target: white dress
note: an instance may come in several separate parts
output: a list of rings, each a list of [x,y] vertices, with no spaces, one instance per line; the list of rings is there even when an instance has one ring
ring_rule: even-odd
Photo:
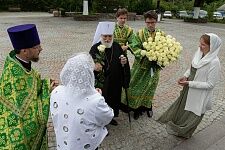
[[[81,57],[82,59],[78,59],[80,55],[70,58],[75,60],[71,61],[68,61],[64,67],[61,73],[60,77],[63,84],[57,87],[52,91],[50,103],[51,116],[53,120],[54,129],[56,134],[57,149],[68,150],[81,150],[85,149],[94,150],[99,146],[107,134],[107,130],[105,126],[110,122],[114,115],[112,109],[106,104],[104,99],[94,88],[94,84],[92,79],[93,67],[88,68],[87,62],[83,60],[84,55]],[[81,62],[83,61],[85,62],[82,64],[76,62]],[[83,64],[86,64],[85,68]],[[70,80],[64,80],[70,78]],[[74,71],[74,73],[70,73]]]

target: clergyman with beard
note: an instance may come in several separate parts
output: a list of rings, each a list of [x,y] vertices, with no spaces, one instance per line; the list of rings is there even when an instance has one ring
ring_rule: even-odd
[[[36,150],[48,148],[46,134],[48,117],[49,113],[50,93],[53,88],[58,85],[58,81],[47,79],[41,79],[39,73],[31,67],[31,62],[37,62],[39,59],[39,55],[42,50],[39,37],[37,30],[36,25],[32,24],[24,24],[20,25],[11,27],[7,30],[12,44],[14,49],[9,54],[6,58],[4,66],[0,80],[0,108],[1,140],[0,149],[32,149]]]
[[[114,110],[114,117],[117,117],[118,117],[121,100],[121,97],[122,87],[127,88],[129,87],[130,77],[130,70],[129,63],[127,57],[124,53],[123,50],[119,44],[113,41],[113,35],[115,26],[115,22],[99,22],[99,23],[96,30],[93,42],[93,46],[91,48],[90,53],[93,58],[95,62],[95,69],[94,74],[95,72],[96,81],[100,80],[98,77],[99,74],[103,74],[103,80],[99,81],[102,82],[102,87],[97,87],[102,89],[102,95],[103,95],[105,99],[107,104]],[[113,118],[110,124],[114,125],[118,125],[117,121]]]

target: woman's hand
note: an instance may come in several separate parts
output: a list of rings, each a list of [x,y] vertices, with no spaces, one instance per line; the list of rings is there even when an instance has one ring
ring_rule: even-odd
[[[178,79],[178,84],[182,86],[184,86],[188,84],[187,78],[188,79],[187,77],[182,77]]]
[[[100,71],[102,70],[102,65],[99,63],[95,63],[95,67],[94,70],[99,72]]]
[[[96,88],[96,91],[102,95],[102,90],[100,88]]]

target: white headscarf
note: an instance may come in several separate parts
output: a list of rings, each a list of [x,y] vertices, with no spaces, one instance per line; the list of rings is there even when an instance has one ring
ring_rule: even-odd
[[[196,52],[192,61],[192,66],[195,68],[200,68],[205,65],[212,61],[214,59],[218,57],[219,56],[217,56],[221,46],[221,39],[215,34],[211,33],[207,33],[205,34],[210,36],[210,51],[202,58],[203,53],[201,51],[199,47],[197,51],[198,52]]]
[[[97,26],[96,30],[92,44],[93,45],[99,42],[101,37],[101,35],[113,35],[115,27],[115,22],[110,22],[106,21],[108,22],[99,22],[98,26]]]
[[[61,72],[60,76],[62,84],[57,87],[52,91],[50,101],[50,106],[51,116],[53,121],[54,129],[56,134],[57,148],[59,150],[70,150],[96,149],[100,144],[104,138],[107,134],[107,130],[104,126],[110,122],[113,117],[113,110],[106,104],[104,99],[101,94],[96,91],[94,87],[94,76],[93,72],[94,68],[94,63],[90,55],[86,53],[79,53],[73,57],[68,60],[65,65]]]
[[[80,53],[69,59],[68,60],[64,66],[60,74],[61,83],[67,88],[67,92],[69,92],[73,93],[73,96],[78,96],[81,98],[83,98],[83,96],[88,96],[87,94],[91,95],[95,93],[96,93],[96,91],[94,85],[94,74],[93,72],[94,68],[94,64],[93,60],[89,54],[85,53]]]

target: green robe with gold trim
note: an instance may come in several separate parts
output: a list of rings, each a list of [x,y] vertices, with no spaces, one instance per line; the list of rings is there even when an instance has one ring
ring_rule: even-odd
[[[29,73],[26,70],[15,57],[15,52],[11,51],[9,55],[6,59],[0,80],[0,150],[31,150],[48,149],[46,131],[47,133],[47,123],[49,112],[50,88],[50,80],[41,80],[40,75],[38,72],[32,69]]]
[[[126,45],[131,43],[132,42],[133,34],[133,29],[127,25],[123,25],[125,26],[121,28],[118,24],[115,25],[114,36],[114,41],[118,43],[122,46],[126,46]]]
[[[134,63],[131,70],[131,77],[130,86],[128,90],[128,93],[129,107],[133,109],[144,108],[150,109],[152,106],[152,100],[154,99],[154,95],[157,85],[158,85],[160,69],[162,69],[153,61],[149,61],[146,57],[142,57],[140,53],[144,49],[142,45],[143,43],[147,41],[150,36],[154,39],[155,35],[156,32],[160,32],[160,30],[156,28],[155,32],[149,32],[147,28],[143,28],[138,31],[136,35],[132,40],[130,47],[135,57]],[[127,105],[127,103],[124,95],[121,102],[126,105]],[[153,72],[153,76],[151,76],[151,67]]]

